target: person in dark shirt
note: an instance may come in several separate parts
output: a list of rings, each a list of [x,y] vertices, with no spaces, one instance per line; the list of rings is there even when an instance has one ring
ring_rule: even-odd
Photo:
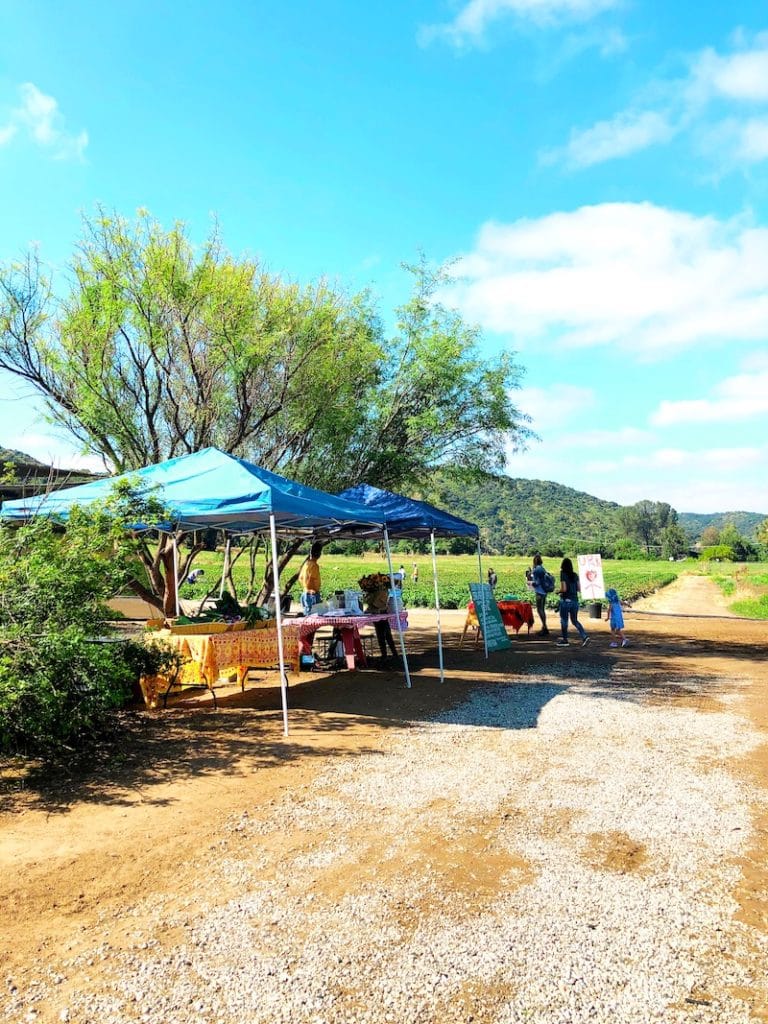
[[[540,631],[541,635],[545,636],[549,635],[546,616],[546,599],[547,593],[544,582],[546,571],[543,566],[542,556],[538,553],[533,556],[533,566],[531,574],[531,580],[535,596],[537,614],[541,622],[542,627]]]
[[[578,576],[574,571],[571,559],[565,557],[561,563],[560,582],[560,606],[561,638],[557,642],[557,646],[568,646],[568,626],[569,620],[575,627],[581,639],[581,645],[585,646],[589,641],[589,637],[578,619],[580,585]]]

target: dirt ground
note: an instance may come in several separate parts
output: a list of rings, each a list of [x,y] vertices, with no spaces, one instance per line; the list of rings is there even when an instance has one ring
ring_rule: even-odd
[[[224,824],[250,807],[268,807],[288,791],[301,794],[332,760],[378,751],[389,731],[456,704],[474,686],[534,673],[544,659],[571,658],[575,672],[617,657],[631,657],[636,683],[645,700],[696,707],[704,712],[732,694],[737,679],[745,713],[767,741],[738,766],[742,774],[768,792],[768,624],[729,617],[714,584],[702,577],[685,577],[662,592],[640,602],[624,616],[632,645],[627,651],[610,651],[607,623],[585,621],[594,638],[588,648],[560,651],[534,634],[513,637],[512,650],[491,655],[488,661],[469,644],[458,647],[464,613],[444,613],[446,682],[439,684],[433,613],[413,612],[407,642],[412,655],[413,689],[405,690],[401,674],[376,671],[304,676],[290,690],[290,736],[282,737],[278,690],[272,684],[220,691],[218,711],[202,696],[180,701],[166,711],[125,713],[123,737],[109,759],[85,772],[61,771],[52,777],[0,763],[0,916],[3,922],[0,951],[9,988],[23,988],[42,972],[55,977],[61,961],[93,947],[107,919],[113,947],[143,927],[141,899],[156,890],[173,893],[181,906],[205,885],[206,866],[218,857]],[[736,896],[742,921],[768,932],[768,870],[766,866],[768,819],[755,817],[757,842],[744,858]],[[61,999],[39,1004],[36,1020],[56,1019],[76,978],[61,978]],[[708,695],[686,688],[686,679],[706,675],[713,681]],[[444,882],[462,889],[461,865]],[[466,861],[477,868],[477,853],[469,844]],[[754,1019],[768,1020],[764,1007],[754,1006]],[[492,863],[483,884],[494,887]],[[606,851],[608,858],[625,856],[619,849]],[[223,903],[234,889],[218,893]],[[118,913],[131,907],[130,918]]]

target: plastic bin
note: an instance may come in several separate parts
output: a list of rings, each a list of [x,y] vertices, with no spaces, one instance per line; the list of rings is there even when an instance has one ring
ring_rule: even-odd
[[[588,604],[588,614],[591,619],[600,619],[602,614],[602,602],[592,602]]]

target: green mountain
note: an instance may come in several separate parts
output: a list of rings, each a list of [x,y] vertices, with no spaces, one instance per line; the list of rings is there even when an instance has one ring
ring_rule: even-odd
[[[599,550],[625,535],[617,516],[621,506],[553,482],[523,479],[487,474],[467,482],[437,473],[434,477],[430,493],[423,495],[426,499],[479,525],[485,545],[495,553],[530,553],[536,550],[553,555],[563,551]],[[755,541],[757,527],[768,515],[748,512],[727,512],[714,514],[679,513],[679,524],[693,543],[697,541],[705,527],[713,525],[719,529],[731,522],[745,538]]]
[[[712,526],[720,531],[727,523],[733,525],[743,537],[755,542],[757,527],[767,518],[768,514],[764,514],[741,511],[730,512],[706,514],[700,513],[679,513],[678,520],[681,527],[693,541],[697,540],[705,528]]]
[[[458,481],[437,473],[428,500],[479,525],[485,546],[497,553],[529,553],[535,550],[555,554],[564,549],[572,551],[598,548],[621,535],[617,514],[620,506],[553,482],[513,478],[505,476],[486,474],[476,479]]]

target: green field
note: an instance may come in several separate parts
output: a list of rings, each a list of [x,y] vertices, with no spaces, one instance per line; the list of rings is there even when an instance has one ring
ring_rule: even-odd
[[[614,587],[625,601],[645,595],[669,583],[690,567],[690,563],[611,561],[606,559],[603,563],[606,587]],[[440,555],[437,560],[441,606],[447,608],[465,607],[469,599],[468,583],[478,580],[478,559],[473,555]],[[323,592],[356,587],[360,576],[377,571],[386,571],[386,559],[370,551],[364,556],[349,556],[325,553],[320,560]],[[402,561],[407,572],[404,594],[408,606],[435,607],[431,557],[423,555],[396,556],[393,561],[395,570]],[[494,556],[483,559],[483,576],[493,566],[498,576],[497,596],[501,597],[526,598],[531,595],[525,586],[525,570],[530,564],[530,558]],[[201,597],[216,583],[221,570],[222,556],[218,553],[202,553],[194,564],[205,569],[205,577],[194,585],[185,584],[180,591],[182,598]],[[248,585],[248,555],[244,554],[234,568],[233,572],[239,596],[244,595]],[[545,560],[545,565],[558,579],[560,559]],[[302,560],[298,557],[283,574],[284,580],[292,571],[297,572]],[[411,575],[414,561],[419,567],[419,583],[412,584]],[[259,555],[257,565],[258,578],[263,574],[263,553]],[[299,587],[295,586],[293,592],[298,599]]]

